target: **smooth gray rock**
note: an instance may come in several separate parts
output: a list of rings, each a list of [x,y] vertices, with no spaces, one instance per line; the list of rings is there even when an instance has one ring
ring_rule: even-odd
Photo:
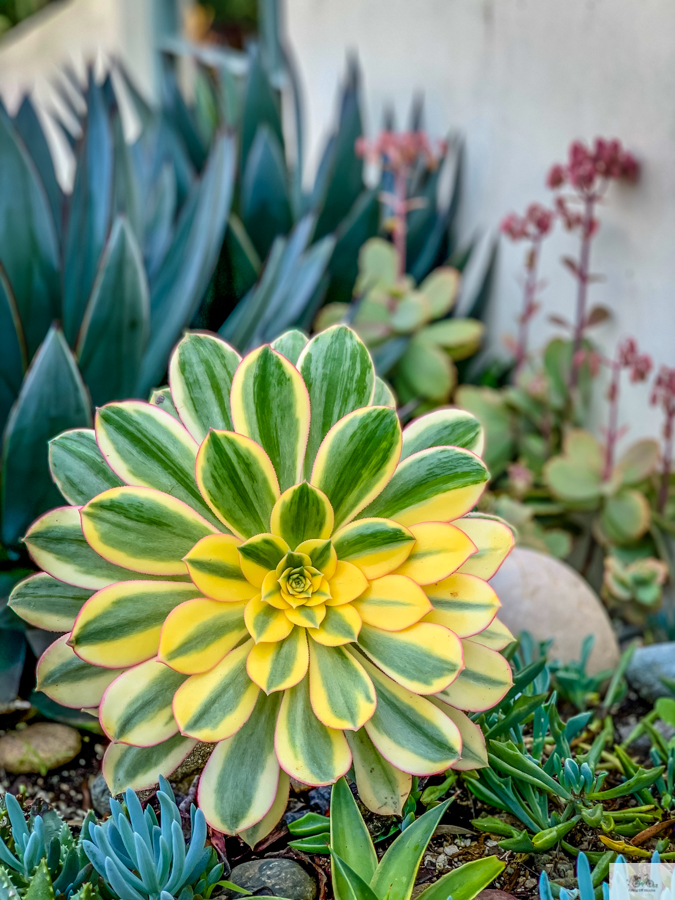
[[[90,793],[92,806],[98,815],[102,817],[106,817],[110,815],[110,809],[109,802],[112,796],[103,775],[98,775],[92,782],[90,786]]]
[[[653,702],[660,697],[673,695],[663,683],[660,678],[664,677],[675,681],[675,642],[665,642],[636,648],[626,674],[627,679],[631,687],[646,701]]]
[[[69,762],[79,754],[81,747],[81,739],[77,730],[66,725],[48,722],[31,725],[23,729],[9,732],[0,738],[0,766],[10,773],[16,774],[37,773],[45,774],[49,770],[59,767]]]
[[[300,864],[292,860],[283,858],[270,858],[250,861],[239,865],[234,868],[228,878],[231,882],[252,892],[264,887],[270,888],[273,896],[287,898],[291,900],[314,900],[317,893],[317,886],[315,881]],[[230,897],[236,896],[231,892],[227,892]]]
[[[580,659],[582,640],[592,633],[596,639],[588,663],[587,671],[591,674],[616,667],[620,657],[619,647],[608,616],[600,600],[583,578],[567,564],[549,555],[525,547],[515,547],[490,582],[503,605],[497,616],[516,636],[526,630],[538,641],[553,639],[549,658],[569,662]]]

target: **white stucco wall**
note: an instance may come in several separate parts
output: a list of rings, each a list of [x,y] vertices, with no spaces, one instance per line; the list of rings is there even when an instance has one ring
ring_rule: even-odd
[[[620,335],[633,334],[658,363],[675,364],[675,9],[672,0],[326,0],[287,0],[288,30],[305,86],[310,142],[317,147],[334,112],[336,87],[348,49],[357,50],[364,74],[369,131],[377,130],[385,103],[394,105],[400,125],[406,122],[413,91],[425,93],[427,128],[436,137],[455,127],[464,133],[467,153],[462,216],[465,235],[477,228],[495,227],[506,211],[523,209],[532,200],[546,201],[550,196],[543,182],[550,163],[563,159],[570,139],[617,136],[638,156],[644,169],[637,187],[612,186],[593,254],[594,270],[605,274],[608,280],[592,288],[591,300],[608,304],[616,313],[614,321],[594,333],[604,346],[611,349]],[[502,243],[490,325],[492,342],[514,330],[513,319],[521,297],[516,277],[522,261],[523,246]],[[544,247],[543,272],[550,282],[543,295],[547,310],[572,316],[576,283],[558,262],[560,255],[576,252],[575,239],[560,230]],[[649,407],[646,386],[627,387],[622,419],[631,424],[630,437],[656,428],[660,419]],[[532,333],[539,346],[552,330],[540,314]]]

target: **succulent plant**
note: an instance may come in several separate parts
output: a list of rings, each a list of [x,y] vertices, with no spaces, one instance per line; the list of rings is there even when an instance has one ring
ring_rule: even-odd
[[[82,827],[82,834],[79,841],[75,841],[69,827],[54,810],[47,809],[43,814],[31,815],[26,823],[22,808],[12,794],[5,793],[4,804],[11,828],[12,850],[0,837],[0,877],[0,890],[10,884],[23,890],[31,885],[34,879],[47,882],[53,889],[52,895],[69,898],[86,882],[91,880],[92,868],[83,849],[83,842],[94,819],[93,813],[88,816]]]
[[[447,318],[457,299],[460,280],[460,273],[448,265],[435,269],[417,287],[411,275],[399,276],[398,259],[395,246],[381,238],[373,238],[362,246],[359,256],[359,273],[354,292],[359,298],[355,313],[351,317],[349,304],[332,303],[322,308],[314,327],[319,331],[347,317],[352,319],[353,327],[373,352],[380,374],[388,375],[400,402],[404,404],[415,398],[431,401],[431,405],[447,403],[457,383],[457,374],[454,361],[462,360],[474,354],[480,346],[484,330],[484,324],[476,319]],[[398,353],[391,354],[392,338],[398,338]]]
[[[111,816],[101,824],[89,827],[89,838],[83,841],[83,848],[94,867],[114,894],[122,900],[167,900],[174,897],[184,900],[209,896],[223,874],[223,864],[219,863],[214,848],[205,846],[207,828],[203,813],[192,804],[190,810],[191,838],[188,847],[183,833],[181,816],[169,783],[160,775],[157,796],[161,809],[161,823],[150,805],[143,809],[135,792],[129,788],[125,794],[125,809],[114,797],[110,801]]]
[[[664,585],[668,577],[668,567],[666,563],[653,557],[638,558],[630,562],[624,561],[612,554],[605,556],[602,596],[607,601],[615,605],[631,604],[638,613],[644,613],[658,609],[661,605]]]
[[[410,789],[411,776],[473,766],[481,736],[464,711],[490,708],[511,686],[511,669],[498,650],[512,639],[495,618],[500,603],[488,582],[514,544],[510,529],[492,518],[470,513],[487,483],[488,471],[479,456],[483,436],[475,418],[458,410],[437,410],[401,430],[395,411],[381,401],[383,394],[366,347],[349,327],[336,326],[310,340],[292,331],[242,358],[226,342],[206,333],[187,334],[173,353],[164,409],[138,402],[108,404],[97,412],[95,429],[65,433],[52,443],[53,474],[70,504],[38,518],[24,538],[42,572],[21,583],[12,593],[11,606],[21,617],[65,633],[44,653],[38,668],[39,687],[53,699],[72,707],[95,708],[110,740],[103,771],[112,791],[146,787],[172,772],[200,740],[215,745],[201,777],[198,800],[208,822],[220,831],[255,839],[275,825],[284,807],[290,775],[312,785],[332,783],[353,764],[361,796],[374,811],[398,813]]]
[[[384,856],[379,861],[373,842],[350,789],[342,777],[333,787],[331,797],[330,836],[331,868],[334,894],[337,900],[357,897],[367,900],[410,900],[418,871],[428,844],[451,801],[447,801],[426,812],[406,828],[388,848]],[[417,895],[427,900],[459,896],[467,900],[472,900],[504,870],[506,864],[495,856],[487,856],[454,868]]]
[[[588,432],[580,429],[572,429],[565,435],[562,454],[549,460],[544,467],[544,478],[553,496],[578,509],[598,510],[599,514],[596,523],[596,532],[605,543],[625,544],[638,540],[650,526],[650,506],[644,494],[635,487],[644,482],[656,471],[660,454],[659,443],[651,439],[639,440],[626,450],[613,468],[608,479],[603,476],[604,460],[601,444]]]

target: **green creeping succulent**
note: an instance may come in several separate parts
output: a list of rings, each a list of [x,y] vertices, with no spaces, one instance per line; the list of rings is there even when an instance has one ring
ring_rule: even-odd
[[[89,839],[83,842],[83,848],[94,867],[114,894],[122,900],[168,900],[175,897],[179,900],[198,900],[209,897],[221,879],[224,867],[218,860],[214,848],[205,846],[207,828],[203,812],[190,805],[191,839],[188,847],[183,834],[181,818],[172,789],[167,781],[160,776],[157,798],[161,808],[161,825],[149,804],[144,811],[136,794],[129,788],[125,795],[125,808],[115,799],[110,800],[111,817],[101,824],[88,828]]]
[[[4,876],[0,881],[8,880],[14,887],[30,890],[34,882],[48,882],[52,896],[69,898],[86,882],[91,881],[92,868],[84,851],[83,844],[94,818],[93,813],[88,814],[83,825],[80,839],[76,843],[67,824],[52,810],[33,816],[26,822],[23,811],[14,796],[6,793],[4,801],[11,828],[12,850],[0,837],[0,875]]]
[[[440,403],[447,403],[457,383],[457,374],[454,362],[470,357],[479,349],[484,331],[484,324],[474,319],[447,318],[457,299],[460,280],[460,272],[447,266],[434,269],[417,287],[411,275],[399,276],[397,252],[391,243],[381,238],[373,238],[364,244],[359,255],[359,274],[355,287],[357,307],[352,320],[353,327],[373,352],[379,373],[388,376],[402,405],[417,398],[427,402],[418,410],[422,412]],[[334,303],[323,308],[314,327],[319,331],[350,315],[350,305]]]
[[[551,458],[544,467],[544,479],[553,496],[572,508],[597,512],[593,530],[600,543],[622,545],[635,542],[645,534],[650,527],[651,515],[649,503],[643,492],[635,488],[656,472],[661,450],[656,440],[646,439],[636,442],[627,449],[606,477],[603,471],[604,463],[602,446],[589,432],[574,428],[565,435],[561,455]]]
[[[335,326],[309,340],[293,331],[243,357],[214,334],[188,333],[178,345],[169,364],[170,392],[161,406],[137,402],[111,403],[98,410],[95,431],[69,432],[53,441],[51,459],[55,477],[69,503],[35,521],[24,541],[43,571],[15,587],[10,604],[20,616],[61,633],[38,664],[38,687],[57,702],[94,710],[111,741],[102,768],[112,791],[147,788],[175,770],[199,740],[215,746],[199,780],[199,805],[211,827],[255,843],[282,817],[292,776],[312,786],[333,783],[353,765],[361,797],[374,811],[399,815],[415,776],[485,765],[483,738],[464,710],[490,709],[510,688],[512,669],[499,651],[514,640],[496,616],[500,602],[488,582],[513,546],[512,530],[494,518],[473,512],[489,476],[479,455],[482,433],[474,417],[454,409],[437,410],[402,428],[378,381],[366,346],[349,327]]]

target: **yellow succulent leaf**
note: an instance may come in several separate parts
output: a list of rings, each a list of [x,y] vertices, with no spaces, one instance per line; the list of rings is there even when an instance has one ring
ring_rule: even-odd
[[[377,702],[373,683],[360,662],[343,647],[326,647],[310,639],[310,669],[309,673],[311,705],[317,718],[329,728],[356,730],[364,725],[374,712]]]
[[[283,611],[275,608],[266,603],[259,596],[251,599],[248,603],[245,610],[245,619],[246,627],[256,643],[261,642],[275,642],[283,639],[289,635],[293,627],[293,623],[289,620]]]
[[[356,641],[362,624],[361,616],[350,603],[339,607],[327,607],[325,616],[319,628],[310,630],[312,639],[325,646],[339,646]]]
[[[464,668],[450,686],[439,693],[439,698],[450,705],[461,710],[474,711],[485,711],[500,702],[513,684],[512,673],[508,661],[499,653],[471,640],[462,640],[464,659]]]
[[[476,576],[488,581],[492,578],[512,549],[515,543],[513,532],[505,523],[492,517],[477,514],[463,517],[455,520],[454,524],[464,532],[473,542],[477,548],[477,552],[463,564],[459,571],[463,573]]]
[[[322,604],[315,606],[300,606],[296,608],[285,611],[285,615],[291,622],[304,628],[318,628],[323,621],[326,615],[326,606]]]
[[[286,690],[301,681],[308,669],[309,657],[306,632],[305,628],[295,627],[288,637],[276,643],[258,643],[250,650],[247,660],[247,672],[252,681],[268,694],[274,691]]]
[[[266,575],[274,569],[289,550],[288,544],[279,536],[269,533],[262,533],[251,538],[239,546],[240,564],[245,576],[251,584],[261,588]]]
[[[407,558],[416,540],[410,530],[394,522],[380,518],[364,518],[350,523],[339,530],[333,537],[333,544],[340,559],[356,565],[369,580],[384,576],[398,568]]]
[[[416,623],[431,610],[431,603],[422,589],[410,578],[399,574],[386,576],[373,580],[365,591],[354,604],[364,623],[384,630],[398,631]]]
[[[445,578],[461,566],[477,550],[474,544],[464,532],[452,525],[441,522],[427,522],[408,526],[416,541],[414,547],[404,563],[396,570],[396,574],[408,576],[421,585],[427,585]]]
[[[241,540],[231,535],[209,535],[198,542],[184,558],[190,576],[201,592],[212,599],[222,601],[238,601],[250,599],[257,593],[256,587],[246,577],[242,569],[238,550]]]
[[[506,626],[498,618],[494,618],[490,625],[478,634],[474,634],[471,638],[473,642],[481,644],[493,650],[502,650],[517,639],[514,636]]]
[[[360,569],[348,562],[338,561],[335,573],[329,581],[330,599],[326,601],[328,606],[339,606],[353,601],[365,591],[368,585],[368,581]]]
[[[244,621],[245,600],[235,603],[224,603],[214,600],[199,598],[182,603],[170,613],[163,625],[160,637],[158,659],[175,670],[190,675],[208,671],[219,662],[247,633]]]
[[[246,667],[247,657],[253,645],[252,640],[229,652],[221,662],[208,672],[191,676],[176,692],[173,703],[173,711],[181,733],[199,740],[209,742],[224,740],[237,732],[247,720],[254,709],[260,688],[250,680]]]
[[[473,575],[454,573],[444,580],[426,586],[424,590],[435,608],[425,616],[425,621],[437,623],[451,629],[460,637],[478,636],[490,625],[501,605],[494,589],[485,581]]]

